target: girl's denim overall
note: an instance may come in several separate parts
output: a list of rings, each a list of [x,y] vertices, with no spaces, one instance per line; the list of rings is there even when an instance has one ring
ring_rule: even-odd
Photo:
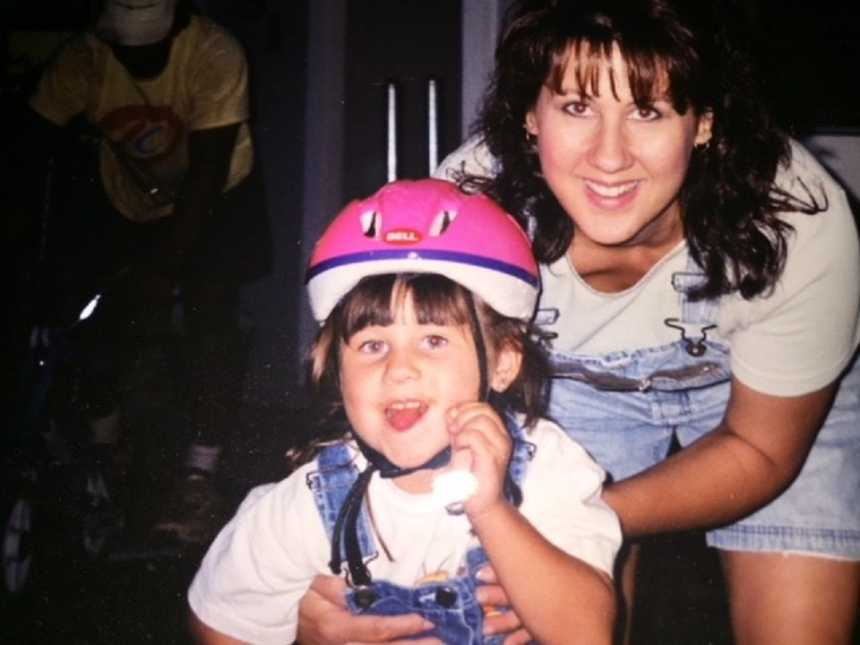
[[[414,587],[405,587],[375,579],[369,587],[351,589],[347,595],[347,603],[354,614],[393,615],[417,613],[434,623],[435,628],[420,637],[435,637],[446,643],[459,645],[500,644],[504,637],[484,637],[482,633],[483,621],[482,609],[474,596],[478,584],[475,574],[488,560],[483,549],[477,546],[467,553],[467,574]],[[339,510],[358,474],[345,445],[338,444],[325,448],[318,457],[319,470],[309,475],[308,481],[328,533],[331,538]],[[533,446],[526,441],[524,430],[509,416],[506,423],[513,439],[513,451],[509,471],[512,481],[519,485],[523,478],[533,453]],[[364,503],[358,521],[358,538],[365,561],[378,557]],[[342,544],[342,558],[346,562],[346,554]]]
[[[673,274],[672,284],[681,304],[681,319],[663,321],[678,330],[679,340],[668,345],[602,355],[553,352],[551,358],[555,375],[551,392],[550,415],[604,467],[614,481],[625,479],[665,459],[674,435],[683,447],[719,426],[729,398],[731,376],[729,347],[707,337],[717,319],[719,300],[692,302],[685,294],[705,277],[691,259],[685,271]],[[855,366],[844,378],[839,395],[800,476],[789,489],[769,505],[737,523],[708,533],[708,544],[732,550],[798,551],[860,557],[860,408],[860,361],[855,360]],[[540,309],[537,324],[551,324],[558,315],[558,310]]]

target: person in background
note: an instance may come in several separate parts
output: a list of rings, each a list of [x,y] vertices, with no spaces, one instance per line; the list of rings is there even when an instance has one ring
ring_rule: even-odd
[[[84,199],[63,210],[71,236],[64,246],[59,279],[66,309],[79,308],[85,293],[107,290],[96,331],[83,354],[88,364],[86,398],[93,429],[94,451],[109,462],[119,439],[121,420],[116,384],[134,338],[154,312],[171,312],[179,294],[184,312],[184,337],[191,441],[173,496],[154,528],[189,543],[209,541],[222,522],[221,496],[213,478],[226,442],[239,423],[237,415],[244,372],[238,316],[240,286],[268,271],[268,242],[262,198],[249,125],[248,67],[242,47],[225,29],[197,14],[184,0],[104,0],[91,29],[71,39],[47,66],[31,99],[32,145],[48,151],[60,129],[81,115],[99,134],[98,177]]]
[[[440,166],[437,174],[494,197],[530,231],[543,282],[535,323],[550,335],[554,377],[549,414],[611,474],[604,498],[618,513],[631,550],[622,578],[628,609],[632,604],[638,536],[706,527],[708,544],[720,550],[736,643],[850,643],[860,598],[860,427],[860,256],[856,226],[844,193],[809,153],[779,130],[758,91],[759,81],[728,3],[673,0],[543,0],[517,3],[496,54],[496,66],[474,137]],[[416,627],[408,622],[363,622],[343,611],[336,583],[320,576],[303,601],[300,634],[303,643],[380,642],[408,635]],[[494,618],[491,628],[509,632],[517,626],[515,611]],[[504,604],[503,589],[483,588],[482,602]],[[511,644],[529,637],[521,629],[510,634]],[[674,438],[682,448],[667,457]]]

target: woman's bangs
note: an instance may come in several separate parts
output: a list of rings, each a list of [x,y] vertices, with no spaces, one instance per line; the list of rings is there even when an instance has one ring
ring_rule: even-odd
[[[604,69],[608,70],[610,87],[614,98],[619,99],[619,81],[611,64],[614,48],[618,47],[627,71],[627,82],[635,103],[640,106],[647,106],[662,98],[670,98],[674,105],[677,101],[672,90],[673,82],[669,70],[677,68],[655,51],[629,49],[611,39],[599,37],[575,39],[563,50],[555,54],[547,84],[553,92],[560,94],[564,92],[563,82],[569,66],[573,64],[573,76],[576,82],[576,91],[583,96],[599,96],[601,75]]]

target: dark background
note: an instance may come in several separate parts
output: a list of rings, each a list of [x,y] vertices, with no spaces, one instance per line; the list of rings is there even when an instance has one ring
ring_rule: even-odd
[[[301,277],[309,230],[320,227],[333,213],[309,212],[302,177],[308,155],[317,142],[307,140],[308,124],[319,115],[306,113],[306,93],[337,82],[330,99],[343,104],[342,166],[322,169],[336,177],[329,200],[340,205],[353,196],[371,193],[385,180],[385,84],[393,79],[400,89],[399,124],[401,177],[426,175],[426,80],[436,78],[440,86],[440,156],[454,149],[463,136],[460,110],[461,2],[450,0],[348,0],[343,28],[344,78],[308,73],[309,47],[334,47],[333,43],[309,43],[310,1],[211,0],[203,4],[207,13],[230,28],[245,44],[252,67],[252,99],[256,141],[266,179],[276,256],[274,273],[245,294],[245,312],[255,358],[245,391],[242,444],[233,447],[225,468],[225,492],[235,504],[250,486],[285,475],[284,450],[300,442],[309,421],[301,416],[300,357]],[[0,618],[0,643],[184,643],[184,591],[202,553],[194,550],[158,552],[144,530],[163,498],[162,477],[176,460],[175,401],[164,395],[163,380],[138,378],[137,402],[145,401],[138,416],[138,474],[132,486],[128,543],[111,558],[95,561],[69,556],[62,524],[49,522],[48,552],[37,571],[35,588],[20,598],[4,598]],[[857,3],[760,0],[741,4],[755,25],[756,46],[764,62],[766,87],[782,120],[798,136],[819,133],[860,133],[860,93],[856,76],[860,65],[860,7]],[[635,621],[636,643],[729,644],[731,640],[720,572],[714,552],[704,549],[700,533],[667,536],[646,542]],[[65,34],[85,27],[96,3],[84,0],[43,3],[5,0],[0,15],[0,101],[5,128],[16,128],[14,113],[35,80],[45,52]],[[15,248],[17,231],[7,226],[3,243]],[[76,143],[70,140],[66,158],[74,165]],[[33,55],[21,55],[21,38],[32,46]],[[6,407],[15,406],[7,388]]]

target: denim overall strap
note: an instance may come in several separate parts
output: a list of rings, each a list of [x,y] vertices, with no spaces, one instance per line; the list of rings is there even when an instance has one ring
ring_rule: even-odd
[[[528,441],[525,430],[517,420],[515,415],[509,412],[504,415],[505,424],[513,441],[512,454],[508,470],[509,475],[513,483],[519,486],[524,479],[528,465],[533,458],[535,451],[535,445]]]
[[[692,290],[704,284],[707,277],[689,254],[685,271],[676,272],[672,274],[672,287],[677,292],[681,311],[681,318],[666,318],[663,323],[680,331],[681,338],[687,352],[692,356],[702,356],[706,351],[707,332],[716,327],[715,321],[717,316],[719,303],[719,299],[704,299],[692,300],[689,295]]]
[[[313,494],[330,541],[333,537],[334,528],[339,512],[359,474],[346,443],[338,443],[324,448],[317,457],[318,470],[308,474],[307,483]],[[360,550],[365,560],[376,558],[377,553],[371,531],[365,502],[362,502],[362,507],[359,513],[357,524],[357,532]],[[342,543],[340,548],[341,554],[341,561],[345,563],[347,559],[346,546]]]

